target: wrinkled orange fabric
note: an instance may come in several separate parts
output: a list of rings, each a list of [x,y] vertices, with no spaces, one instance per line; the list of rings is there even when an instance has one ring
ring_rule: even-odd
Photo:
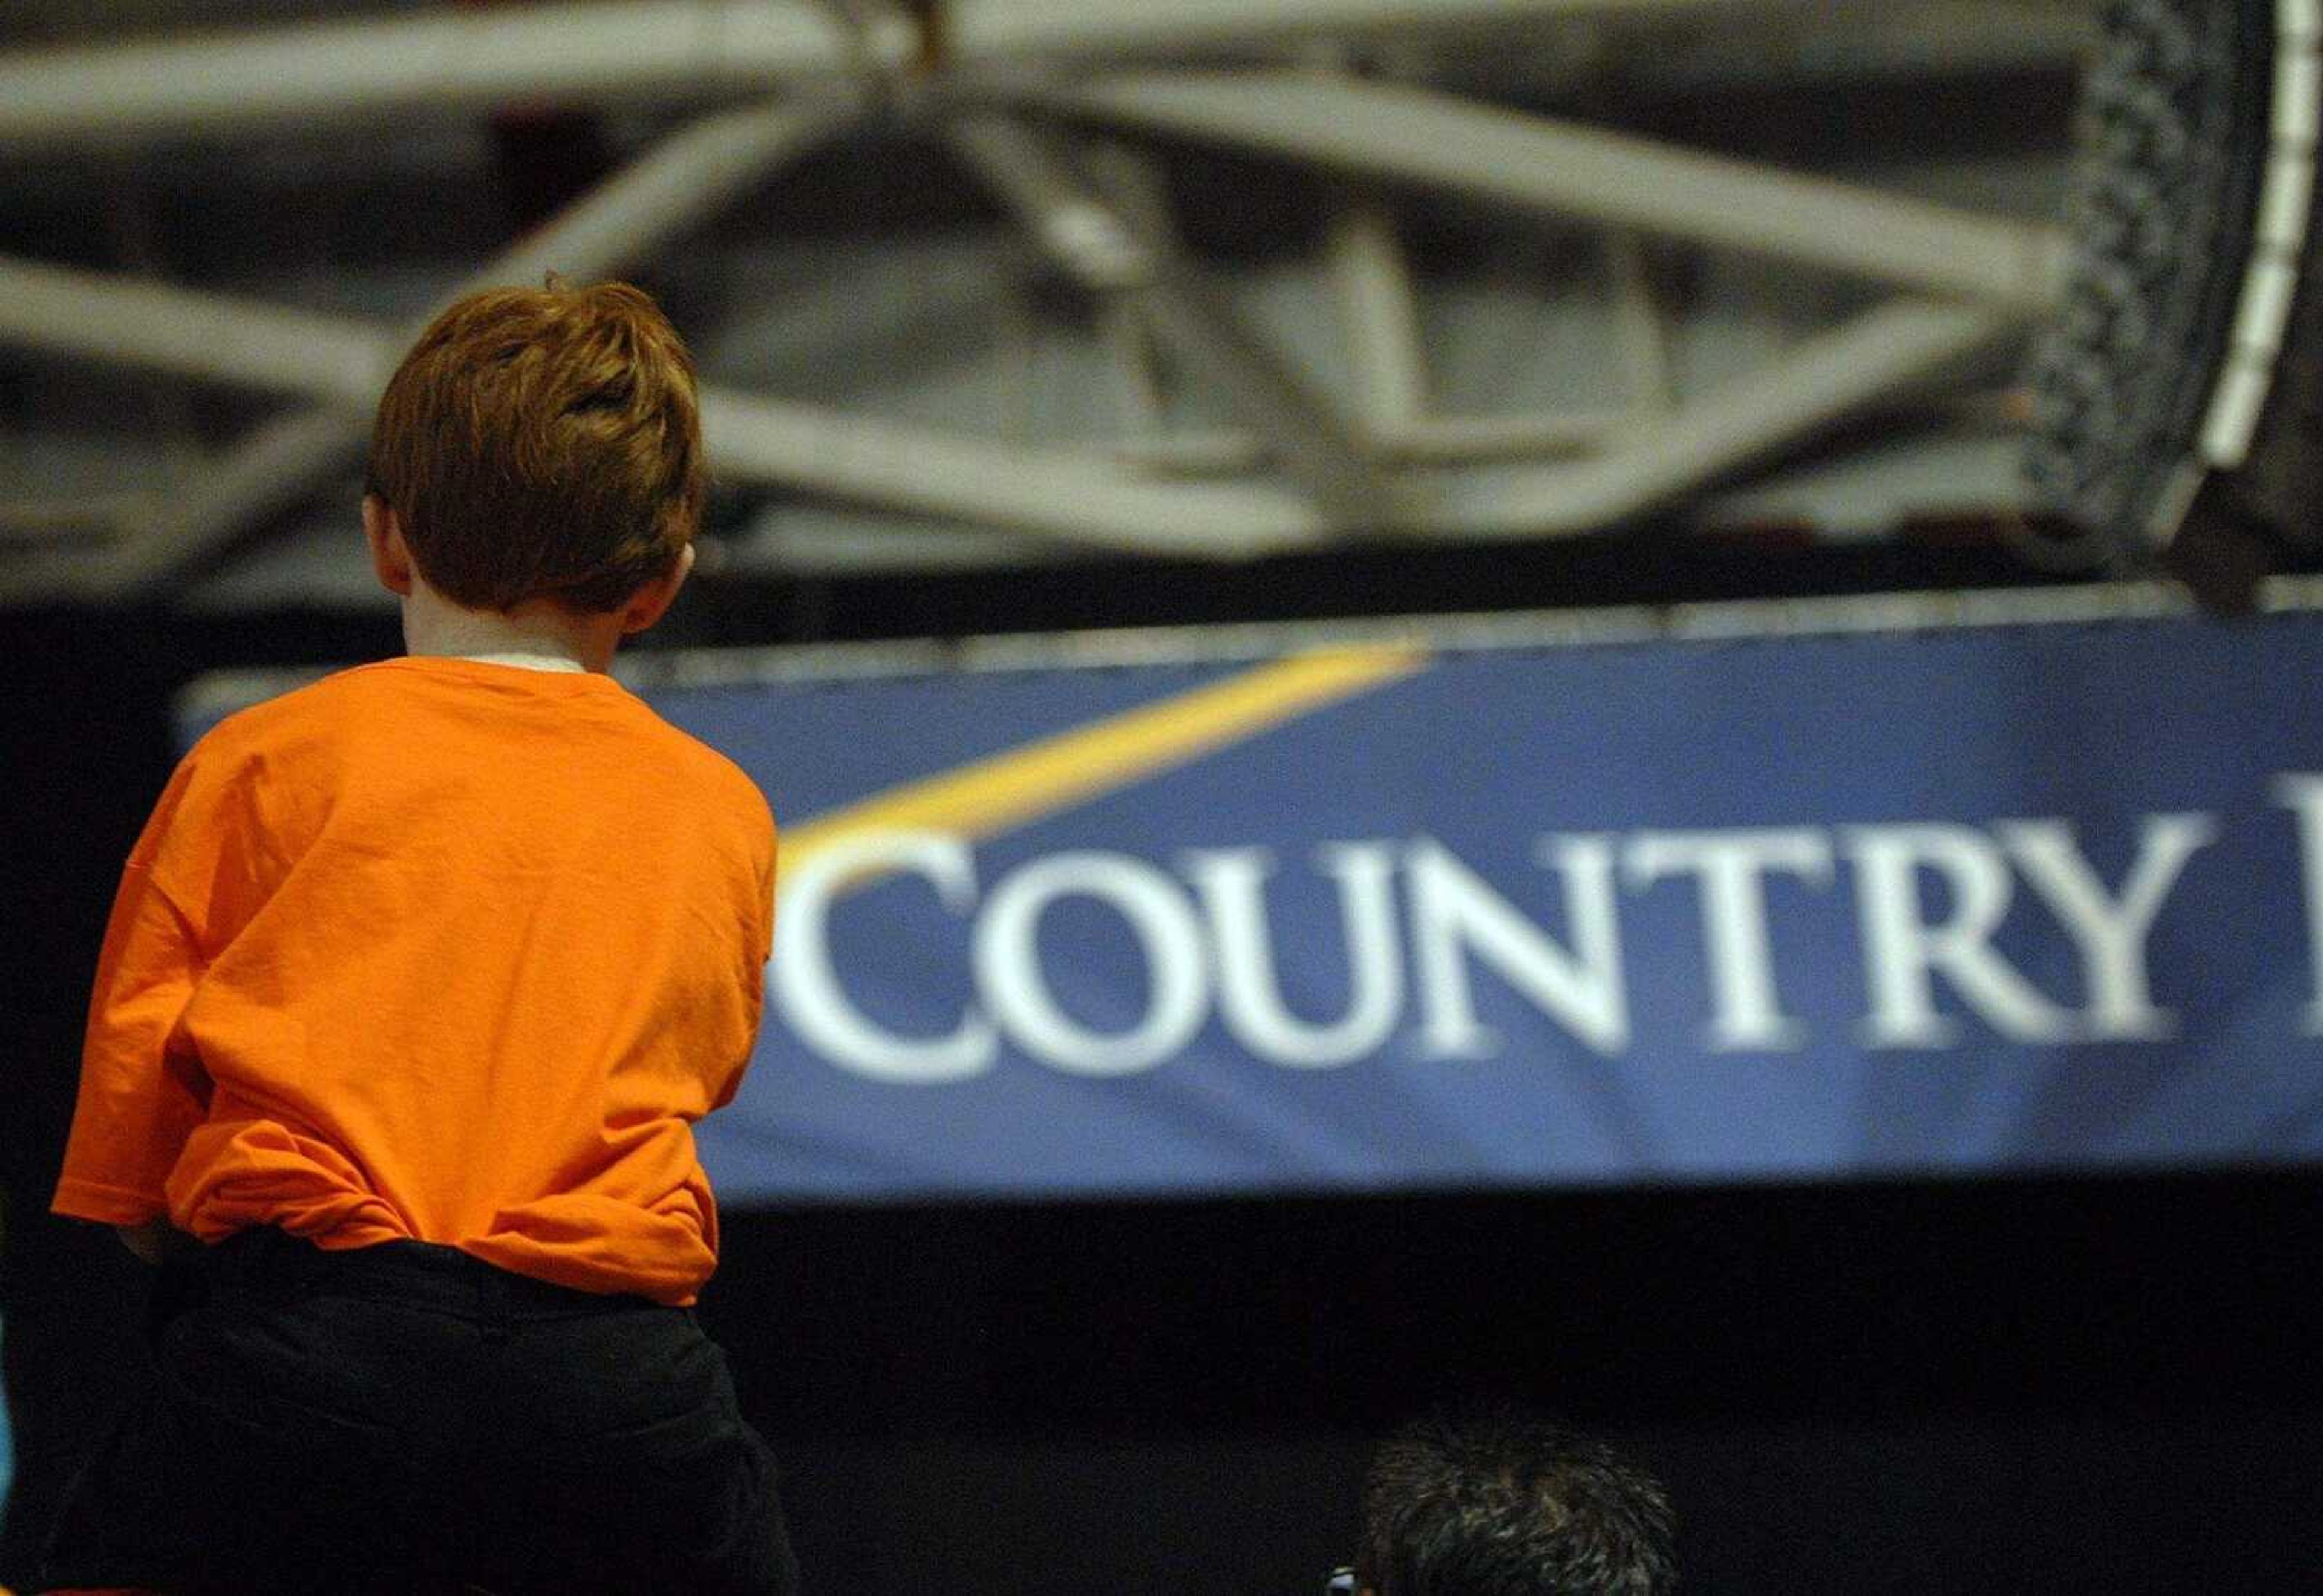
[[[207,1242],[251,1225],[273,1225],[335,1250],[407,1237],[454,1246],[510,1270],[574,1288],[689,1305],[716,1264],[717,1214],[690,1127],[736,1090],[756,1036],[771,932],[775,833],[763,795],[731,762],[669,725],[609,676],[441,658],[403,658],[353,669],[230,717],[205,736],[178,768],[128,862],[101,954],[75,1115],[55,1211],[121,1225],[161,1215]]]

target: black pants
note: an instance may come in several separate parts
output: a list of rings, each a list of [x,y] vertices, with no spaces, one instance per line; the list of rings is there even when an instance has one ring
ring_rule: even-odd
[[[740,1418],[724,1358],[688,1313],[635,1298],[582,1294],[498,1270],[455,1250],[406,1242],[330,1253],[272,1230],[252,1230],[210,1249],[163,1293],[170,1307],[156,1325],[155,1374],[74,1486],[53,1536],[42,1577],[50,1586],[145,1586],[173,1592],[285,1596],[482,1590],[504,1596],[575,1592],[788,1596],[797,1586],[766,1446]]]

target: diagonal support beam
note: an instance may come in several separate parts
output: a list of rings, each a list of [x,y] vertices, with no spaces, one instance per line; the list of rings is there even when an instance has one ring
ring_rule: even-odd
[[[1781,360],[1683,408],[1657,427],[1585,463],[1478,474],[1464,479],[1444,495],[1445,530],[1458,536],[1493,538],[1572,535],[1603,529],[1697,491],[1875,406],[1895,402],[2006,347],[2022,336],[2022,326],[2007,313],[1987,307],[1909,299],[1891,302],[1803,344]]]
[[[1286,486],[1159,482],[1139,465],[1089,453],[1020,447],[714,388],[702,392],[705,438],[713,468],[726,481],[772,486],[1125,552],[1207,558],[1242,558],[1321,545],[1329,530],[1307,499]],[[0,304],[28,277],[63,297],[45,347],[184,378],[223,380],[320,402],[262,427],[204,475],[199,493],[155,496],[161,508],[140,524],[154,546],[139,571],[176,571],[185,537],[280,513],[282,482],[344,469],[359,454],[368,422],[350,399],[349,369],[381,370],[400,353],[401,334],[355,319],[301,313],[295,326],[344,359],[321,363],[280,333],[283,313],[275,307],[161,285],[134,284],[137,306],[165,335],[143,343],[109,320],[109,296],[119,286],[102,276],[0,261]],[[18,559],[0,571],[0,599],[74,588],[106,592],[120,573],[57,551],[51,560]],[[213,346],[170,332],[179,323],[204,328]],[[230,372],[210,357],[212,348],[232,351]]]
[[[551,270],[578,278],[597,278],[634,267],[718,215],[770,173],[838,137],[866,112],[863,96],[843,89],[705,116],[687,125],[590,192],[465,281],[448,298],[495,285],[537,285]]]
[[[359,406],[374,401],[384,376],[385,341],[375,328],[343,316],[195,293],[165,283],[0,258],[0,344],[116,365],[193,377],[234,386],[298,392],[314,399]]]
[[[1373,528],[1394,518],[1394,490],[1359,426],[1342,413],[1329,396],[1271,349],[1167,234],[1164,223],[1088,182],[1051,137],[1006,116],[988,114],[965,116],[946,129],[951,143],[1060,266],[1094,293],[1133,303],[1161,342],[1216,385],[1244,424],[1263,438],[1287,471],[1311,491],[1335,525]]]
[[[705,441],[722,477],[824,493],[836,499],[997,527],[1056,541],[1155,557],[1241,559],[1323,546],[1332,534],[1323,517],[1304,496],[1290,488],[1262,484],[1156,482],[1147,474],[1093,454],[1002,445],[815,407],[727,392],[703,394]]]
[[[1990,302],[2027,316],[2049,307],[2061,293],[2068,246],[2063,230],[1998,218],[1398,85],[1289,71],[1122,74],[1069,87],[1018,89],[1017,101],[1104,125],[1220,142],[1354,172],[1445,188],[1530,210],[1778,258],[1934,295]]]
[[[257,527],[289,509],[361,456],[369,435],[369,408],[406,337],[372,333],[375,353],[361,361],[363,334],[351,328],[324,343],[343,358],[324,369],[331,379],[323,408],[274,421],[240,443],[79,569],[79,580],[93,594],[117,599],[152,593],[210,562]],[[851,103],[749,108],[702,119],[623,170],[448,294],[445,300],[485,287],[537,283],[552,269],[585,281],[622,270],[714,215],[773,168],[821,142],[855,115]],[[282,359],[278,311],[253,319],[242,368]],[[158,335],[141,352],[151,360],[184,353]],[[162,311],[166,290],[149,286],[142,289],[148,311]],[[196,366],[193,374],[234,379],[236,371]],[[368,381],[357,383],[351,373],[368,365]]]

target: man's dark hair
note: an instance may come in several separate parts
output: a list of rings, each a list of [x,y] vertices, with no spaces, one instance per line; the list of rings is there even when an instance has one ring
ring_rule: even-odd
[[[1661,1596],[1676,1588],[1675,1517],[1664,1490],[1652,1477],[1604,1445],[1544,1417],[1507,1410],[1436,1413],[1403,1427],[1381,1445],[1365,1482],[1357,1585],[1380,1596]]]

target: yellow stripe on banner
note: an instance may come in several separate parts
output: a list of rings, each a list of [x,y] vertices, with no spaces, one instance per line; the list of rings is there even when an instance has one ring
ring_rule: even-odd
[[[939,830],[971,839],[986,838],[1114,791],[1381,684],[1411,675],[1428,663],[1426,651],[1407,646],[1322,649],[1294,656],[1214,684],[866,799],[784,831],[783,867],[788,872],[840,839],[871,830]]]

